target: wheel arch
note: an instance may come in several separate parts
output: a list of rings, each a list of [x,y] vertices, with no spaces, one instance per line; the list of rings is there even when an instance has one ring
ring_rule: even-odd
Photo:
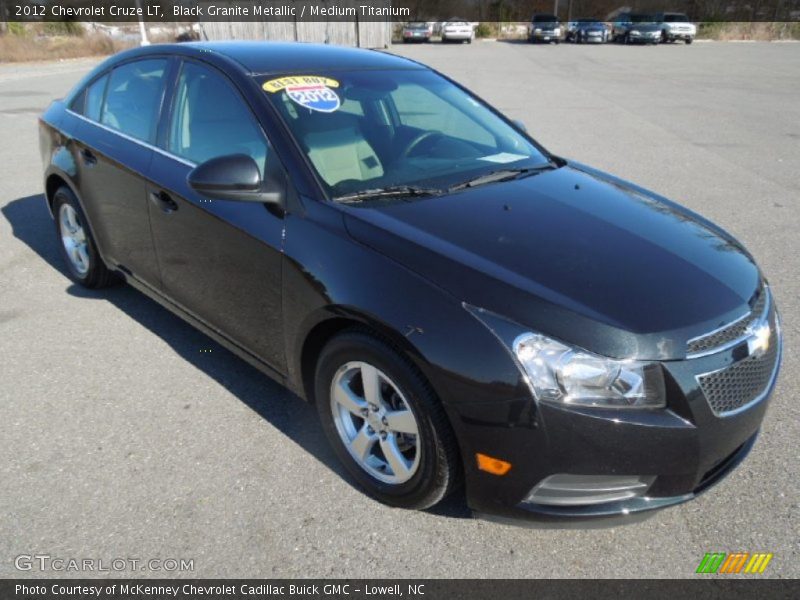
[[[103,261],[106,261],[106,256],[103,248],[95,233],[96,230],[78,188],[68,174],[51,165],[45,173],[44,184],[45,200],[50,214],[52,218],[56,218],[54,211],[54,198],[57,191],[60,187],[67,187],[75,197],[82,211],[86,221],[85,225],[87,226],[94,240],[95,246]]]
[[[375,318],[355,310],[342,307],[329,307],[311,321],[314,322],[303,337],[297,359],[296,372],[299,376],[298,388],[308,402],[314,404],[314,378],[316,366],[320,355],[326,344],[337,335],[348,329],[357,329],[371,335],[385,342],[397,351],[417,369],[435,391],[430,375],[422,365],[421,353],[407,337],[399,333],[395,329]]]
[[[52,217],[55,217],[53,204],[56,191],[62,186],[66,186],[72,191],[74,195],[80,199],[74,188],[67,179],[61,174],[57,172],[50,172],[45,179],[45,197],[49,211]]]

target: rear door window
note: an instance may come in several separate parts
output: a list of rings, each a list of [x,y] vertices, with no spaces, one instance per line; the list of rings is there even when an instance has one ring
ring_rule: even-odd
[[[109,79],[107,75],[97,80],[87,88],[86,95],[86,100],[84,110],[84,116],[95,121],[99,121],[100,117],[105,90]]]
[[[152,143],[154,139],[163,96],[167,65],[167,59],[146,59],[125,64],[114,69],[111,74],[100,119],[101,123],[136,139]],[[87,95],[87,110],[89,105]]]

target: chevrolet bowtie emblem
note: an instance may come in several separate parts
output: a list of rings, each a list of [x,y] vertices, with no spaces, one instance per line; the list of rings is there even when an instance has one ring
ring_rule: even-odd
[[[749,335],[747,339],[748,348],[748,352],[751,357],[758,358],[764,355],[769,348],[770,344],[771,332],[769,323],[765,321],[757,321],[748,328]]]

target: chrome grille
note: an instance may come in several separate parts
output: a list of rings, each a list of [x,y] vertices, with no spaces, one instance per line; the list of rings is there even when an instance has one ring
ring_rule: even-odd
[[[774,328],[770,338],[770,346],[762,356],[751,356],[719,371],[698,376],[697,379],[706,398],[715,414],[722,416],[729,414],[760,400],[770,386],[777,364],[780,342]]]
[[[766,287],[762,287],[749,313],[721,328],[709,333],[690,340],[687,344],[687,357],[692,358],[718,351],[740,340],[746,336],[748,328],[754,320],[764,317],[768,308],[767,303],[769,293]]]

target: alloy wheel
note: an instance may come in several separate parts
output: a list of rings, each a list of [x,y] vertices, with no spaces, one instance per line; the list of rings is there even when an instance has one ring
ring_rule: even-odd
[[[405,397],[396,384],[384,373],[368,363],[355,361],[345,364],[337,370],[332,380],[330,397],[331,411],[338,435],[350,455],[365,472],[384,483],[396,485],[409,481],[418,470],[421,456],[418,422]]]
[[[87,237],[78,214],[70,204],[64,202],[59,209],[59,228],[64,249],[72,267],[78,275],[85,276],[90,270],[90,260]]]

